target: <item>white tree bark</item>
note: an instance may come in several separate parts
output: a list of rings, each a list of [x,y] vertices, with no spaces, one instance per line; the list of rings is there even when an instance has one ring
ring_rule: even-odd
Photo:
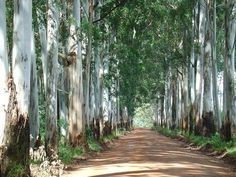
[[[224,70],[224,97],[225,111],[224,109],[225,123],[227,120],[225,119],[230,119],[227,121],[229,121],[234,125],[236,124],[235,109],[235,102],[234,95],[235,97],[234,78],[235,80],[234,75],[235,67],[234,69],[235,63],[235,44],[236,24],[236,18],[235,20],[236,12],[236,1],[234,0],[225,0],[226,11],[225,22],[225,49]]]
[[[211,32],[212,28],[210,20],[210,6],[212,5],[207,3],[206,12],[207,16],[206,14],[205,28],[206,28],[205,34],[204,57],[204,63],[203,67],[204,71],[203,75],[204,79],[203,101],[203,116],[205,116],[204,114],[211,112],[213,113],[213,102],[212,83],[212,45],[211,47],[212,41],[212,37]]]
[[[47,76],[47,80],[46,87],[47,85],[46,96],[46,105],[47,103],[46,112],[46,133],[45,146],[47,154],[50,157],[55,157],[55,156],[57,152],[57,88],[58,66],[58,17],[57,0],[50,0],[48,1],[47,24]]]
[[[213,38],[212,43],[212,62],[213,68],[212,72],[213,76],[213,91],[214,109],[214,116],[215,114],[217,124],[216,125],[218,130],[220,130],[221,126],[221,120],[219,106],[218,90],[217,81],[218,72],[217,69],[216,52],[216,0],[213,0],[213,27],[212,34]]]
[[[10,95],[9,100],[7,112],[7,117],[5,126],[4,137],[4,142],[6,147],[6,151],[1,152],[0,176],[8,176],[8,173],[12,167],[12,164],[18,164],[21,168],[21,175],[26,176],[30,175],[29,162],[30,131],[29,124],[30,89],[31,53],[31,43],[32,21],[32,1],[28,0],[23,1],[19,0],[14,0],[14,16],[13,39],[13,53],[12,60],[13,64],[12,69],[13,73],[13,77],[9,77],[8,83]]]
[[[199,17],[199,21],[198,28],[199,26],[198,33],[198,41],[200,49],[200,53],[199,51],[197,58],[196,79],[196,86],[195,90],[196,96],[195,102],[196,116],[196,124],[195,133],[199,134],[201,132],[199,132],[201,128],[202,111],[203,103],[203,68],[204,54],[204,50],[205,32],[206,9],[206,4],[205,0],[199,0],[199,14],[198,12]]]
[[[34,33],[32,30],[32,33],[31,38],[32,36],[31,45],[31,65],[30,84],[30,107],[29,111],[30,119],[30,141],[30,146],[33,147],[34,147],[36,139],[39,134],[39,118],[38,99],[38,93],[37,74],[36,67],[35,46]]]
[[[176,109],[176,123],[177,127],[179,127],[181,122],[181,116],[182,104],[180,103],[184,102],[182,100],[182,94],[181,90],[182,92],[181,87],[182,87],[181,84],[182,86],[181,82],[181,78],[180,74],[178,74],[177,81],[177,89],[176,94],[177,92],[176,98],[177,96]]]
[[[15,3],[14,25],[13,44],[13,58],[12,56],[13,62],[13,76],[16,86],[18,104],[22,114],[28,113],[29,107],[30,89],[30,85],[31,51],[31,44],[32,22],[32,2],[29,0],[22,1],[16,0]]]
[[[42,16],[42,12],[38,10],[37,12],[39,28],[39,34],[41,49],[41,56],[43,72],[43,81],[45,92],[47,87],[46,85],[47,81],[46,82],[47,78],[47,32],[45,26],[46,25],[42,22],[44,21]]]
[[[94,77],[94,71],[92,75],[91,74],[90,83],[90,89],[89,104],[89,123],[90,125],[93,121],[94,119],[95,121],[95,111],[96,107],[95,100],[95,95],[94,90],[95,92],[94,85],[94,79],[93,75]]]
[[[86,61],[85,78],[85,101],[85,116],[87,125],[89,126],[90,114],[89,105],[91,104],[89,103],[90,97],[89,99],[90,91],[90,86],[91,70],[91,66],[92,48],[92,39],[90,33],[88,37],[88,42],[86,48]],[[92,26],[93,16],[93,0],[88,0],[88,3],[86,0],[86,5],[88,5],[88,6],[85,11],[85,15],[87,15],[87,9],[89,9],[88,12],[88,21]]]
[[[1,119],[0,128],[0,146],[1,146],[3,142],[5,123],[6,117],[6,113],[8,102],[9,96],[7,84],[9,72],[8,62],[7,51],[6,31],[6,24],[5,5],[5,0],[1,0],[3,1],[0,1],[0,39],[0,72],[1,70],[0,79],[0,103],[0,115]]]
[[[81,16],[80,11],[80,0],[74,0],[73,3],[73,13],[73,18],[75,22],[71,24],[70,29],[69,46],[68,44],[69,52],[70,54],[74,54],[75,60],[69,67],[69,80],[70,88],[69,86],[70,91],[69,98],[69,138],[72,144],[75,145],[79,145],[76,143],[79,143],[77,139],[78,135],[82,135],[84,133],[85,127],[85,123],[83,119],[83,92],[82,71],[82,64],[81,43],[78,38],[81,23],[80,20]]]

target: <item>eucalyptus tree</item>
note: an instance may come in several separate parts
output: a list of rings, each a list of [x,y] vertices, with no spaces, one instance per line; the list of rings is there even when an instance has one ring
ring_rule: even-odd
[[[4,136],[3,143],[5,148],[2,149],[1,154],[2,157],[1,162],[1,171],[0,169],[1,176],[13,175],[9,173],[15,165],[19,165],[22,170],[21,172],[22,176],[28,176],[30,172],[29,165],[29,145],[30,141],[29,137],[30,131],[29,124],[30,92],[30,82],[31,60],[31,43],[32,21],[32,2],[29,0],[23,1],[19,1],[15,0],[14,3],[14,14],[13,45],[13,55],[12,57],[13,61],[12,68],[13,72],[12,75],[9,75],[8,82],[9,100],[4,104],[8,104],[6,118]],[[5,14],[5,3],[1,0],[1,19],[3,23],[0,28],[2,28],[1,33],[3,44],[2,49],[6,51],[6,40],[4,22]],[[7,64],[7,59],[3,52],[1,52],[1,61],[3,65],[3,70],[6,77],[8,71]],[[4,79],[3,83],[6,82]]]
[[[4,134],[5,123],[6,117],[6,113],[8,102],[9,97],[8,88],[7,81],[8,83],[9,71],[9,66],[7,53],[6,26],[6,19],[5,8],[6,10],[5,4],[5,0],[4,0],[0,2],[0,21],[2,22],[0,25],[0,39],[2,42],[1,41],[0,52],[0,69],[2,72],[2,74],[0,76],[0,82],[2,83],[0,86],[0,98],[1,96],[0,105],[1,105],[0,110],[0,116],[2,120],[0,126],[0,144],[4,143],[3,142]]]
[[[224,120],[223,133],[225,140],[230,140],[231,138],[231,127],[235,127],[235,98],[234,100],[235,92],[234,84],[235,58],[235,43],[236,25],[236,21],[235,17],[236,13],[236,2],[235,0],[229,1],[231,0],[225,0],[225,47],[224,68],[224,101],[225,109],[223,110],[224,114]]]
[[[95,29],[94,36],[94,93],[95,105],[94,118],[100,121],[101,121],[102,113],[102,85],[103,79],[102,75],[103,69],[103,55],[101,55],[102,51],[102,47],[101,47],[104,42],[101,38],[101,29],[102,27],[100,22],[99,21],[94,24]],[[101,14],[102,2],[99,0],[98,0],[95,2],[94,11],[94,19],[95,21],[100,19],[101,18]]]
[[[93,0],[85,0],[84,7],[83,5],[84,10],[85,22],[86,20],[89,26],[87,33],[86,53],[85,60],[86,62],[85,67],[86,65],[85,72],[85,77],[84,96],[85,112],[86,123],[89,127],[90,121],[90,108],[89,110],[90,102],[90,87],[91,79],[90,81],[91,75],[91,66],[92,48],[92,29],[91,31],[93,20],[94,11],[93,6]]]
[[[70,12],[72,17],[73,21],[70,26],[69,44],[68,47],[69,55],[71,63],[68,67],[69,67],[69,85],[70,83],[69,90],[69,118],[68,122],[69,126],[69,136],[70,144],[74,145],[74,146],[78,145],[79,141],[83,138],[85,129],[85,122],[83,118],[83,90],[82,67],[82,61],[81,44],[79,36],[81,28],[81,16],[80,11],[81,7],[80,0],[74,0],[73,3],[69,3],[71,10]]]
[[[39,114],[38,99],[39,101],[38,92],[37,76],[36,65],[36,57],[34,33],[32,29],[31,40],[31,63],[30,82],[30,107],[29,111],[30,119],[29,121],[30,125],[30,146],[33,147],[34,147],[36,141],[39,135]]]
[[[213,99],[212,78],[213,78],[212,71],[213,66],[212,65],[212,44],[213,46],[212,40],[213,38],[212,33],[213,25],[211,21],[211,18],[213,14],[213,6],[212,1],[208,1],[206,4],[205,9],[206,13],[205,20],[205,33],[204,56],[203,61],[204,59],[203,68],[204,71],[203,76],[204,81],[203,92],[203,106],[202,119],[203,117],[202,124],[203,131],[202,134],[208,136],[209,136],[214,133],[214,120]]]
[[[195,123],[196,125],[194,130],[196,134],[201,134],[202,124],[202,117],[203,97],[203,70],[204,52],[204,48],[205,34],[205,30],[206,10],[206,1],[204,0],[199,0],[198,3],[198,9],[199,7],[198,13],[199,17],[198,28],[198,39],[199,51],[197,54],[196,74],[196,78],[195,95],[195,104],[196,118],[195,117],[196,122]]]
[[[58,143],[57,134],[57,90],[58,68],[58,28],[59,20],[58,1],[56,0],[49,0],[48,2],[47,21],[47,67],[46,100],[46,129],[45,146],[47,155],[51,158],[55,158],[57,153],[57,147]]]
[[[47,52],[47,33],[46,24],[44,22],[44,12],[40,9],[38,7],[37,12],[38,29],[39,31],[39,37],[41,49],[41,59],[42,63],[43,77],[43,82],[45,93],[47,89],[46,83],[47,83]]]

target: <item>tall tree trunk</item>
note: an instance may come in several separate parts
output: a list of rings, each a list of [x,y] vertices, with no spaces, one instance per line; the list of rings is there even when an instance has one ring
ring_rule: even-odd
[[[212,12],[212,1],[208,1],[207,3],[206,10],[206,14],[205,29],[206,27],[205,35],[205,39],[204,52],[205,50],[204,59],[204,67],[203,65],[204,71],[203,75],[204,79],[204,83],[203,98],[203,103],[202,122],[203,130],[202,134],[205,136],[211,136],[215,131],[214,117],[213,112],[214,112],[213,107],[213,102],[212,83],[212,50],[211,52],[212,46],[211,47],[212,41],[212,24],[210,20],[210,16],[213,15]]]
[[[29,0],[22,1],[18,0],[14,0],[14,17],[13,50],[13,77],[9,78],[8,84],[8,88],[10,92],[10,97],[7,110],[7,116],[5,128],[4,139],[3,143],[7,149],[2,153],[1,172],[1,176],[7,176],[14,175],[10,173],[19,173],[16,175],[25,176],[29,176],[30,172],[29,165],[29,151],[30,141],[29,134],[30,136],[29,119],[30,91],[30,85],[31,51],[31,43],[32,21],[32,2]],[[13,171],[16,165],[22,169],[19,172]]]
[[[57,87],[58,65],[58,38],[57,40],[58,32],[58,12],[57,5],[58,1],[56,0],[50,0],[48,1],[47,32],[47,54],[48,52],[47,59],[47,82],[46,87],[47,85],[46,96],[46,132],[45,145],[47,156],[51,158],[55,158],[57,153],[57,140],[58,142],[57,135]]]
[[[46,25],[42,22],[44,21],[42,15],[43,15],[41,11],[39,10],[37,10],[37,16],[39,28],[39,34],[41,50],[41,56],[43,72],[43,79],[44,89],[46,93],[46,91],[47,85],[46,87],[47,80],[46,82],[47,78],[47,32],[45,26]]]
[[[0,77],[0,99],[0,115],[1,119],[0,130],[0,147],[1,145],[0,152],[0,157],[4,159],[0,159],[0,165],[1,163],[0,170],[0,176],[6,176],[6,171],[8,167],[8,163],[4,164],[4,160],[8,158],[3,156],[7,156],[6,152],[3,150],[7,147],[4,141],[5,132],[4,131],[6,127],[6,115],[7,117],[6,110],[8,109],[9,99],[8,82],[9,70],[7,53],[7,49],[6,30],[6,25],[5,4],[5,0],[2,1],[0,1],[0,22],[1,20],[0,27],[0,42],[1,40],[0,47],[0,68],[1,72]]]
[[[176,124],[179,129],[181,127],[179,127],[181,122],[181,118],[182,102],[182,94],[181,90],[182,92],[181,87],[181,76],[178,72],[177,79],[177,83],[176,98]]]
[[[88,37],[88,42],[86,48],[86,61],[85,78],[85,111],[85,115],[87,126],[89,126],[90,115],[89,104],[90,106],[89,100],[90,90],[90,86],[91,70],[91,66],[92,48],[92,42],[91,31],[89,31],[88,34],[87,39]],[[93,0],[85,0],[88,2],[84,4],[87,6],[88,4],[88,13],[84,15],[88,15],[88,21],[90,25],[92,25],[93,19]],[[85,10],[85,13],[87,12],[87,10]]]
[[[31,119],[30,120],[30,147],[34,147],[37,136],[39,136],[39,117],[38,98],[38,91],[37,76],[36,65],[35,48],[34,44],[35,46],[34,34],[32,30],[31,53],[31,65],[30,84],[30,105],[29,114]]]
[[[183,129],[184,131],[188,131],[189,129],[189,124],[188,107],[188,79],[187,68],[183,68],[182,71],[183,72],[182,75],[182,89],[181,93],[182,99],[182,107],[181,105],[182,114],[181,116],[183,120]]]
[[[211,43],[212,49],[212,63],[213,87],[213,95],[214,109],[214,113],[216,120],[216,124],[218,131],[220,130],[221,126],[221,120],[219,108],[218,90],[217,82],[217,78],[218,74],[217,69],[216,50],[216,0],[213,0],[213,13],[212,17],[210,21],[213,21],[212,39],[212,45]]]
[[[75,22],[75,23],[71,24],[70,28],[69,47],[69,54],[70,60],[74,61],[69,66],[69,80],[70,88],[69,86],[70,91],[69,98],[69,139],[71,144],[75,146],[79,145],[79,143],[82,143],[83,137],[84,136],[85,124],[83,120],[83,93],[82,72],[82,62],[81,47],[81,43],[78,36],[80,28],[80,17],[81,19],[80,10],[80,0],[74,0],[72,7],[73,7],[73,18]]]
[[[94,52],[94,60],[95,64],[94,77],[94,85],[95,101],[95,106],[96,104],[95,113],[95,117],[96,119],[99,118],[100,99],[100,71],[101,67],[100,54],[99,42],[97,41],[95,41]],[[98,19],[100,18],[100,16],[98,11],[96,8],[95,13],[95,18]]]
[[[8,81],[9,71],[7,52],[7,48],[6,31],[6,24],[5,5],[5,0],[1,0],[3,1],[0,1],[0,22],[1,20],[0,27],[0,42],[1,40],[0,47],[0,72],[1,70],[0,79],[0,103],[0,115],[1,119],[0,130],[0,146],[3,142],[4,132],[5,125],[6,113],[8,102],[9,97],[7,81]]]
[[[223,133],[225,141],[226,140],[230,140],[231,138],[231,129],[232,125],[235,125],[235,101],[234,97],[235,95],[234,84],[235,58],[235,43],[236,25],[236,21],[235,17],[236,13],[236,0],[225,0],[225,49],[224,70],[224,87],[225,85],[224,94],[224,104],[226,104],[226,106],[224,112],[224,129]]]
[[[204,48],[205,34],[205,30],[206,10],[206,4],[205,0],[199,0],[198,6],[199,8],[198,13],[199,17],[198,32],[198,41],[200,49],[200,50],[197,57],[196,80],[196,92],[195,104],[196,116],[195,121],[196,119],[195,125],[196,123],[195,130],[195,134],[201,134],[202,130],[202,117],[203,97],[203,70],[204,52]]]
[[[188,74],[189,78],[189,85],[188,83],[189,89],[189,100],[190,105],[189,114],[189,132],[192,133],[193,131],[194,119],[196,115],[195,114],[195,109],[194,105],[195,101],[195,82],[196,78],[195,73],[196,65],[195,67],[196,55],[195,42],[197,30],[197,12],[198,8],[197,3],[196,3],[193,9],[192,18],[192,28],[191,39],[192,43],[191,47],[191,58],[190,58]]]

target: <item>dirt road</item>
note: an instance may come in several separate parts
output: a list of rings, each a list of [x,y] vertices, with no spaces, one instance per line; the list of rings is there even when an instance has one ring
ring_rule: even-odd
[[[184,148],[181,142],[169,139],[150,130],[144,129],[137,129],[128,135],[121,138],[115,142],[111,149],[100,154],[97,157],[89,159],[81,164],[76,168],[70,171],[67,171],[63,177],[232,177],[236,175],[231,172],[227,165],[217,159],[203,155],[198,152],[192,152]]]

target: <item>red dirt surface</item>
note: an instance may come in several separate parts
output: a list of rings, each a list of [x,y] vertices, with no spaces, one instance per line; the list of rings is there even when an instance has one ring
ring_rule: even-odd
[[[62,177],[231,177],[236,176],[230,169],[229,166],[222,161],[215,158],[204,155],[199,152],[191,151],[184,148],[183,143],[163,136],[153,131],[146,129],[136,129],[126,136],[120,138],[112,145],[111,149],[101,153],[97,156],[89,159],[83,162],[76,167],[66,172]]]

